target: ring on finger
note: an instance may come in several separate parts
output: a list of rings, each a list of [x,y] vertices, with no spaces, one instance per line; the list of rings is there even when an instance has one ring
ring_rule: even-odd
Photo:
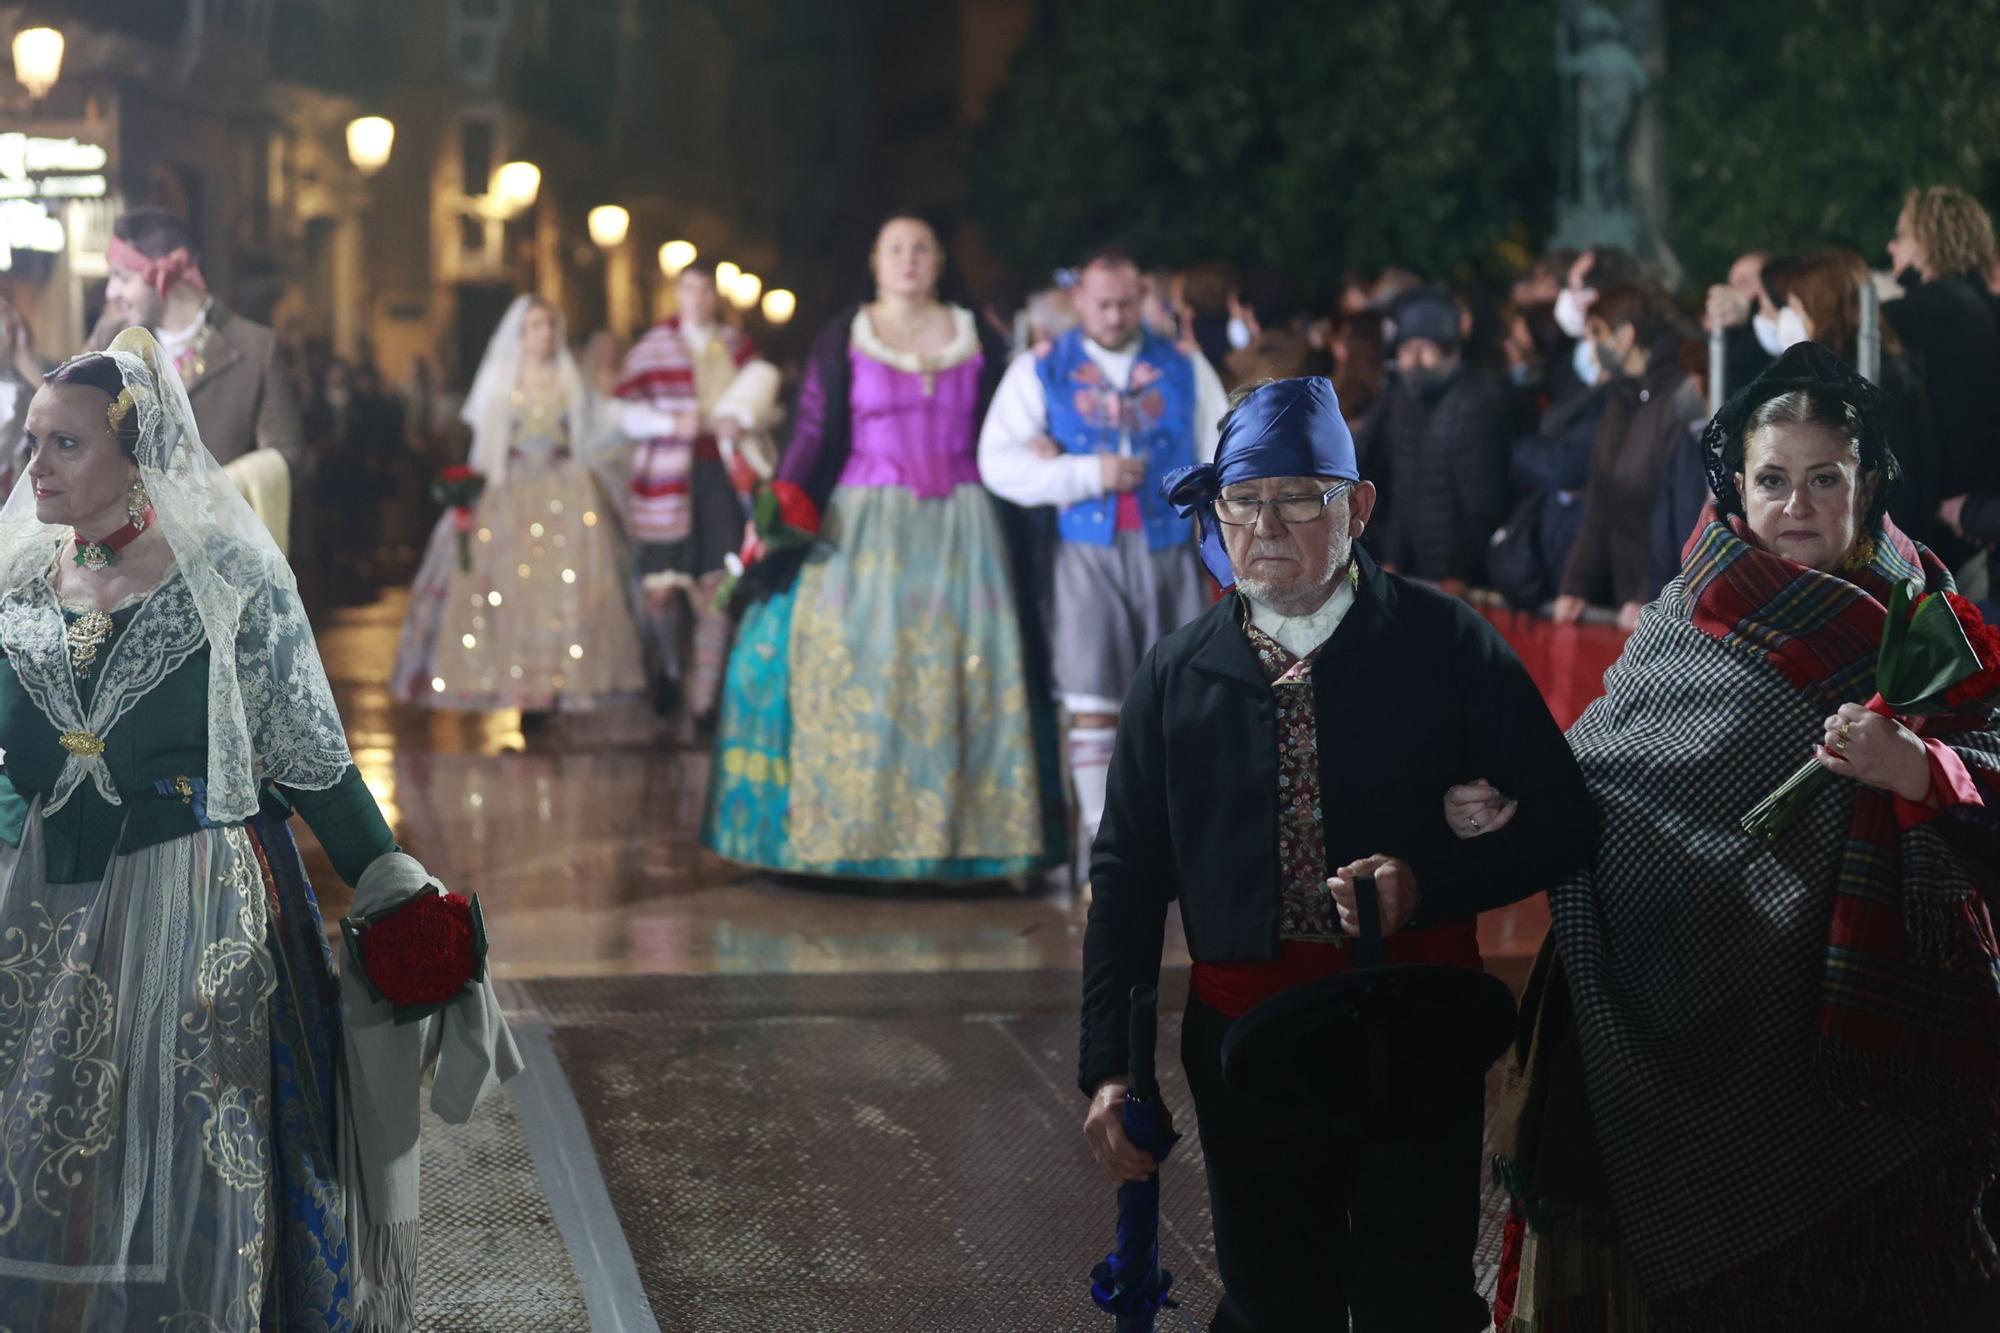
[[[1830,746],[1835,752],[1840,754],[1845,755],[1848,749],[1848,743],[1846,737],[1843,735],[1835,738],[1831,741]]]
[[[1838,722],[1836,729],[1843,742],[1851,737],[1851,723],[1843,719]]]

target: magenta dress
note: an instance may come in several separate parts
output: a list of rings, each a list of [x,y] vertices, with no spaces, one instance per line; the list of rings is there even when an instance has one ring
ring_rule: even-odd
[[[847,878],[973,880],[1014,876],[1050,864],[1024,655],[1004,539],[992,500],[979,483],[976,456],[982,356],[969,313],[960,311],[960,337],[940,363],[915,368],[877,342],[859,313],[850,343],[851,450],[822,522],[823,542],[789,592],[757,604],[743,619],[726,676],[704,843],[730,859],[767,868]],[[779,475],[802,480],[815,464],[826,397],[814,378],[801,391],[799,427]]]

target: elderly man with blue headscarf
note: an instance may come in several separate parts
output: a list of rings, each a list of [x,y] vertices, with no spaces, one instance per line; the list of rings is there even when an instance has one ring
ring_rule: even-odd
[[[1481,1171],[1483,1082],[1473,1076],[1454,1086],[1442,1136],[1385,1140],[1337,1130],[1225,1084],[1219,1053],[1233,1023],[1262,999],[1352,967],[1356,877],[1374,875],[1390,962],[1480,968],[1475,915],[1556,884],[1590,852],[1595,820],[1578,767],[1531,679],[1496,632],[1465,604],[1382,570],[1358,545],[1376,505],[1329,381],[1317,377],[1268,381],[1242,393],[1223,424],[1216,462],[1169,473],[1161,490],[1200,526],[1203,560],[1232,593],[1146,655],[1120,716],[1104,821],[1093,849],[1079,1083],[1092,1100],[1085,1127],[1096,1160],[1114,1180],[1141,1178],[1155,1165],[1121,1130],[1130,987],[1158,979],[1168,904],[1177,898],[1193,965],[1181,1050],[1199,1121],[1225,1296],[1209,1327],[1217,1333],[1339,1328],[1476,1333],[1489,1319],[1473,1279]],[[1483,779],[1524,799],[1476,839],[1446,823],[1446,789]]]

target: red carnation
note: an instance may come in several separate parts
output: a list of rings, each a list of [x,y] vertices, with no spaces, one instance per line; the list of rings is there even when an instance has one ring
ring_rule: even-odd
[[[1954,593],[1946,591],[1945,595],[1981,665],[1980,671],[1948,689],[1944,701],[1954,710],[1961,709],[2000,694],[2000,630],[1987,623],[1974,603]]]
[[[772,489],[778,501],[778,517],[783,524],[803,533],[816,534],[820,526],[820,514],[814,501],[801,487],[790,481],[779,480],[772,483]]]
[[[395,1008],[398,1022],[421,1018],[451,1002],[482,974],[486,943],[477,902],[454,893],[425,890],[393,907],[364,918],[348,918],[341,923],[351,950],[372,990]]]
[[[481,475],[468,465],[461,464],[445,468],[439,473],[438,480],[446,483],[466,481]]]

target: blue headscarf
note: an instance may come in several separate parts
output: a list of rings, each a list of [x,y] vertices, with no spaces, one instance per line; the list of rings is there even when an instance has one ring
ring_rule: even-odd
[[[1182,517],[1194,517],[1199,528],[1201,557],[1223,588],[1236,582],[1212,508],[1224,486],[1274,477],[1317,477],[1359,481],[1354,442],[1329,379],[1317,376],[1278,380],[1259,389],[1235,407],[1225,420],[1214,463],[1178,468],[1161,479],[1161,493]]]

